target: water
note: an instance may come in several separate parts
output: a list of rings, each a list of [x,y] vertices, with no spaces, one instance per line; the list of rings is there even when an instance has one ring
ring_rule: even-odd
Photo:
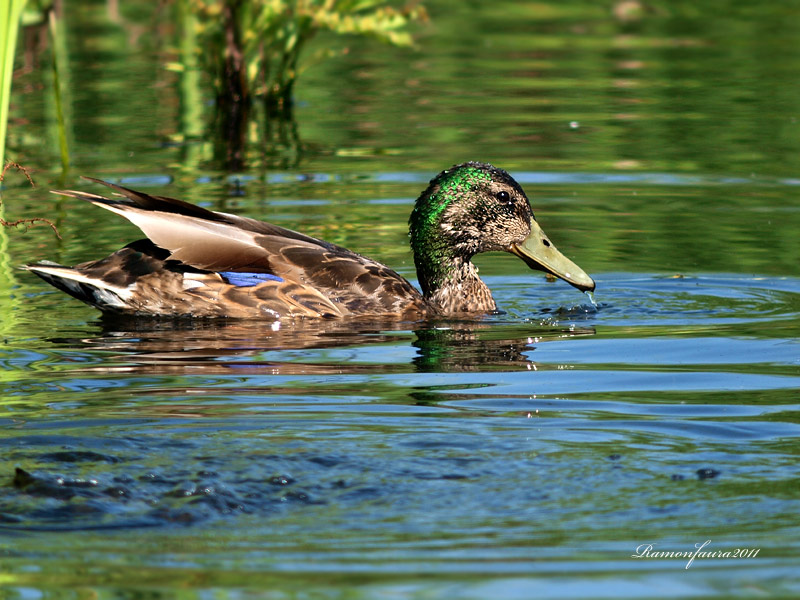
[[[126,31],[148,19],[130,13],[114,25],[99,5],[71,18],[73,137],[75,167],[61,179],[48,119],[46,63],[16,79],[11,156],[36,169],[37,189],[10,175],[3,194],[5,219],[47,215],[59,226],[61,241],[47,227],[5,232],[0,365],[0,590],[9,598],[80,597],[320,597],[575,598],[665,596],[798,595],[800,332],[796,124],[796,33],[780,6],[754,15],[672,3],[635,22],[618,20],[590,2],[473,8],[445,3],[430,10],[436,30],[422,29],[419,50],[404,55],[356,41],[346,57],[311,70],[298,91],[298,145],[265,157],[253,143],[248,168],[231,174],[219,166],[206,140],[167,142],[183,128],[174,75],[160,70],[153,37],[131,43]],[[73,263],[103,256],[139,235],[134,228],[103,210],[46,193],[51,188],[94,189],[76,178],[83,173],[274,222],[353,248],[414,277],[405,224],[414,199],[435,171],[465,159],[487,159],[511,170],[528,192],[538,219],[560,249],[596,278],[594,301],[559,281],[549,282],[511,256],[485,255],[477,261],[503,312],[475,321],[316,323],[277,327],[264,323],[112,321],[9,266],[42,259]],[[709,539],[704,551],[731,552],[728,557],[667,558],[631,556],[650,543],[656,551],[692,552]],[[104,43],[103,70],[78,39]]]

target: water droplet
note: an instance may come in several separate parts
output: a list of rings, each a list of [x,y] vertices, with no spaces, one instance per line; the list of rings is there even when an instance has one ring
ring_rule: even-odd
[[[596,309],[598,306],[594,298],[593,293],[592,291],[585,291],[584,293],[588,296],[592,304]]]

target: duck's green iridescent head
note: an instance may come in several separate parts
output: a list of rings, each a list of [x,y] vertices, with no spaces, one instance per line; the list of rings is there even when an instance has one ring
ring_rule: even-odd
[[[594,281],[582,270],[558,251],[541,229],[535,219],[527,197],[521,187],[506,171],[485,163],[467,162],[450,168],[437,175],[417,200],[409,221],[411,244],[423,293],[427,295],[444,283],[452,266],[469,260],[477,253],[491,251],[506,251],[517,255],[531,268],[551,273],[583,291],[595,289]]]

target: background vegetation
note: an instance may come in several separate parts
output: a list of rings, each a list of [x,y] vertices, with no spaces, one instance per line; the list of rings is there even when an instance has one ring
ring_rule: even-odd
[[[798,243],[788,229],[775,230],[767,213],[753,215],[752,186],[792,223],[794,198],[788,189],[800,168],[800,81],[792,75],[800,69],[800,25],[789,3],[755,8],[736,2],[616,2],[469,3],[439,0],[425,6],[368,2],[294,4],[298,9],[275,21],[248,18],[252,31],[241,32],[250,97],[234,127],[220,125],[236,113],[223,101],[226,27],[211,18],[222,6],[211,2],[107,2],[99,0],[63,5],[56,44],[47,19],[33,20],[19,35],[7,151],[17,161],[32,168],[42,188],[63,186],[63,139],[70,149],[71,177],[83,173],[155,184],[173,183],[173,193],[226,206],[240,198],[326,198],[338,203],[353,198],[412,198],[431,175],[445,166],[468,159],[490,160],[514,172],[531,188],[535,206],[558,206],[555,225],[593,236],[566,234],[579,252],[592,254],[591,268],[793,272]],[[382,213],[396,225],[373,239],[359,239],[359,220],[372,210],[366,206],[332,213],[306,205],[289,223],[361,248],[366,242],[390,261],[405,251],[405,206]],[[14,218],[59,215],[52,196],[18,204]],[[296,64],[276,47],[301,48],[307,66],[298,80],[302,60],[275,81],[276,64]],[[281,3],[238,3],[239,10],[268,13]],[[268,23],[281,28],[268,45],[253,34]],[[327,10],[338,7],[343,17],[337,22]],[[318,9],[316,21],[303,11]],[[377,44],[376,35],[396,45]]]

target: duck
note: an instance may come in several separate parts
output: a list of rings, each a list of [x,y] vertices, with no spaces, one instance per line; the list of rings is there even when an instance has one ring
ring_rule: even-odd
[[[387,317],[404,321],[441,317],[468,317],[497,312],[497,304],[471,259],[480,252],[503,251],[516,255],[530,268],[548,273],[582,291],[594,291],[595,283],[591,277],[558,250],[538,224],[524,190],[507,172],[488,163],[464,162],[438,173],[417,199],[409,219],[409,238],[421,290],[389,267],[344,247],[260,220],[211,210],[171,197],[152,195],[91,177],[84,178],[113,190],[112,198],[76,190],[53,190],[58,194],[87,201],[121,216],[141,229],[146,237],[130,243],[104,258],[71,267],[45,260],[22,267],[64,292],[111,315],[141,317],[263,319],[275,322],[306,318],[341,319],[356,317]]]

